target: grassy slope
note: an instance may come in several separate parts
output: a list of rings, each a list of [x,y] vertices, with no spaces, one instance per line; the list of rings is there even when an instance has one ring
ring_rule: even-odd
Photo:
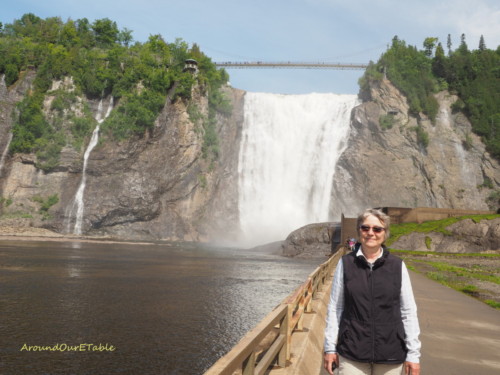
[[[411,251],[391,249],[391,252],[403,258],[409,268],[456,290],[460,291],[480,300],[495,308],[500,309],[500,253],[446,253],[427,251]],[[391,225],[391,237],[386,243],[388,247],[400,237],[413,232],[427,233],[432,232],[439,232],[448,235],[452,234],[445,228],[454,223],[466,219],[471,219],[477,222],[484,220],[489,220],[500,217],[500,215],[474,215],[420,223],[408,223]]]

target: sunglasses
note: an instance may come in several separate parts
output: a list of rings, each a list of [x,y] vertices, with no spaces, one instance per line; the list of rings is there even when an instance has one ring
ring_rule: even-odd
[[[359,227],[363,232],[367,232],[371,230],[369,229],[372,229],[374,233],[380,233],[385,230],[385,228],[377,226],[375,226],[371,227],[366,225],[362,225]]]

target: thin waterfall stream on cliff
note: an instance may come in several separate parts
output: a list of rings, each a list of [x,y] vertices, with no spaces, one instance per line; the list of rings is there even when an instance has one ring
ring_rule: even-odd
[[[83,160],[82,175],[81,181],[77,190],[75,196],[67,214],[66,233],[82,234],[82,225],[84,210],[84,195],[86,184],[87,175],[86,174],[87,165],[90,154],[99,141],[99,132],[101,123],[109,116],[113,107],[113,97],[111,96],[107,110],[103,117],[103,103],[102,98],[99,102],[96,118],[97,124],[93,132],[89,143],[85,151]],[[73,231],[71,231],[71,224],[73,218],[75,221]]]
[[[9,147],[13,137],[13,135],[14,134],[10,133],[8,135],[6,144],[2,153],[0,157],[0,178],[2,175],[3,169],[6,157],[8,153]]]

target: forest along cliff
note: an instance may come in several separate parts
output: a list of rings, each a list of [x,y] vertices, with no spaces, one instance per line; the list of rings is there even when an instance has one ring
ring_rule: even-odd
[[[153,128],[143,136],[120,141],[100,139],[88,157],[85,173],[84,208],[81,231],[85,235],[102,235],[125,239],[148,239],[206,241],[233,241],[239,238],[240,230],[238,208],[238,166],[244,110],[245,92],[225,86],[223,90],[233,106],[230,114],[217,113],[218,158],[213,159],[204,157],[202,129],[199,124],[198,115],[207,115],[207,96],[195,84],[190,102],[168,98]],[[347,145],[336,164],[331,195],[329,221],[338,221],[341,215],[354,216],[366,207],[385,206],[415,207],[419,206],[497,210],[496,203],[487,199],[500,186],[500,168],[498,162],[489,156],[479,138],[471,132],[471,125],[463,115],[451,112],[451,104],[457,99],[445,91],[436,95],[441,109],[434,124],[424,116],[410,117],[405,97],[387,80],[382,80],[361,95],[362,103],[353,109]],[[2,201],[0,226],[31,226],[47,228],[60,233],[73,233],[71,208],[82,181],[85,147],[78,151],[70,146],[64,146],[57,166],[48,171],[39,170],[35,153],[6,155],[1,171],[0,194]],[[29,91],[36,72],[28,71],[13,85],[7,88],[3,79],[0,84],[0,155],[8,145],[15,106]],[[77,114],[82,102],[88,103],[94,115],[110,107],[114,110],[120,105],[108,96],[99,100],[80,97],[70,109]],[[46,94],[44,105],[44,117],[55,117],[51,104],[53,90],[74,90],[70,78],[53,83],[53,89]],[[198,113],[193,113],[188,104],[197,108]]]

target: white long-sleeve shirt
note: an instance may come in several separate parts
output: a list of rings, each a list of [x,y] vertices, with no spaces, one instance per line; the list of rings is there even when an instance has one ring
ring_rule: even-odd
[[[401,312],[402,320],[404,327],[406,348],[408,349],[406,361],[415,363],[419,362],[421,344],[419,338],[420,331],[417,313],[417,309],[407,268],[403,261],[402,268],[402,280],[400,298]],[[344,276],[343,263],[341,259],[337,265],[332,286],[330,300],[328,307],[325,333],[324,350],[325,353],[336,353],[336,348],[340,321],[344,308]],[[364,256],[360,248],[355,256]],[[383,256],[381,252],[379,257]]]

